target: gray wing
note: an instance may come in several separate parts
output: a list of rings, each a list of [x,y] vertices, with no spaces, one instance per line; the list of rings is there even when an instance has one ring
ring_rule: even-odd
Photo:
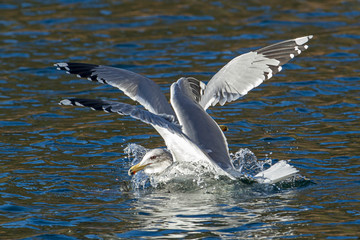
[[[180,78],[177,82],[172,84],[171,89],[171,102],[183,131],[188,138],[210,156],[212,161],[221,168],[232,175],[233,166],[228,153],[227,141],[222,131],[218,125],[197,101],[196,96],[194,93],[195,79],[193,78]]]
[[[58,70],[64,70],[70,74],[76,74],[78,77],[85,78],[92,81],[96,81],[104,84],[108,84],[119,89],[132,99],[138,102],[151,112],[157,114],[166,114],[175,116],[173,110],[158,85],[150,79],[136,73],[123,69],[100,65],[80,63],[56,63],[55,65]]]
[[[282,70],[281,66],[308,48],[306,43],[314,36],[310,35],[281,42],[239,56],[233,59],[217,72],[210,80],[206,87],[199,103],[206,110],[210,105],[214,106],[218,103],[223,106],[226,102],[234,101],[248,93],[252,89],[256,87],[264,81],[270,79],[275,74]]]
[[[112,112],[117,113],[121,115],[127,115],[139,120],[145,123],[157,126],[163,128],[165,128],[172,133],[177,133],[182,135],[181,127],[175,123],[172,115],[158,115],[131,105],[123,103],[103,100],[84,99],[78,98],[72,98],[70,99],[66,99],[62,100],[59,104],[61,105],[76,106],[88,107],[94,110],[102,110],[106,112]]]

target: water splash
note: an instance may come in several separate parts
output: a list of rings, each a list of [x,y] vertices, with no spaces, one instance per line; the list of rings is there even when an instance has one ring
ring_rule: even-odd
[[[193,164],[189,163],[179,163],[177,162],[167,169],[160,175],[147,176],[142,170],[132,177],[131,181],[134,189],[145,189],[150,187],[157,188],[171,188],[171,191],[178,190],[207,189],[220,181],[221,181],[223,187],[225,183],[232,184],[239,181],[233,181],[216,173],[211,165],[197,162]],[[230,153],[231,160],[234,166],[234,168],[246,177],[244,182],[250,183],[255,181],[253,177],[258,173],[263,171],[273,165],[273,161],[269,158],[262,161],[258,160],[255,155],[251,150],[244,148],[234,153]],[[137,144],[129,144],[124,150],[124,151],[132,161],[132,165],[139,163],[144,155],[149,150]],[[283,188],[280,186],[285,186],[285,188],[296,187],[295,182],[305,180],[305,178],[298,174],[297,175],[283,181],[279,184],[277,184],[278,188]]]
[[[258,173],[264,170],[272,165],[272,160],[269,158],[263,161],[259,161],[253,152],[247,148],[243,148],[245,149],[241,149],[234,154],[230,152],[230,156],[233,164],[236,170],[245,175],[251,176],[255,176]]]
[[[143,146],[132,143],[128,144],[124,151],[128,156],[128,159],[132,159],[131,166],[135,165],[139,163],[148,150],[149,149],[144,148]],[[142,170],[135,175],[131,179],[133,187],[137,189],[139,188],[143,188],[143,189],[149,186],[150,184],[149,179],[150,179]]]

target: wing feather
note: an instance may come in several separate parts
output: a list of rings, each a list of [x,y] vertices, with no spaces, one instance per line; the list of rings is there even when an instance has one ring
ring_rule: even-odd
[[[150,112],[146,110],[141,109],[135,106],[123,103],[111,101],[103,100],[99,100],[76,98],[72,98],[63,100],[58,104],[62,105],[88,107],[94,110],[98,110],[108,112],[117,113],[121,115],[127,115],[142,121],[142,122],[166,129],[172,133],[176,133],[182,135],[181,127],[177,123],[173,121],[173,117],[170,115],[158,115]]]
[[[270,78],[278,72],[281,71],[281,66],[283,65],[309,47],[304,43],[306,43],[314,36],[311,35],[284,41],[262,48],[258,50],[243,54],[233,59],[217,72],[210,80],[206,86],[203,94],[199,103],[206,110],[210,105],[215,106],[218,102],[221,106],[227,102],[233,101],[247,94],[251,90]]]
[[[56,63],[55,65],[58,70],[63,70],[70,74],[75,74],[79,77],[88,79],[89,80],[99,82],[103,84],[108,84],[119,89],[132,99],[138,102],[151,112],[157,114],[166,114],[175,116],[174,112],[171,106],[168,102],[165,96],[158,85],[150,79],[136,73],[123,69],[108,66],[80,63]]]

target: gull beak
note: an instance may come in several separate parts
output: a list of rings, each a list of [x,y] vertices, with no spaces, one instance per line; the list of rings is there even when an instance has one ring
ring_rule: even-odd
[[[151,164],[140,165],[140,163],[137,164],[131,167],[128,171],[128,175],[131,176],[135,174],[139,171],[144,169],[147,166]]]

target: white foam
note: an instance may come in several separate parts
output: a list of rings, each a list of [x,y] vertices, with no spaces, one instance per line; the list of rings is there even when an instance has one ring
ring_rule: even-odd
[[[134,189],[143,189],[149,187],[157,188],[160,187],[165,187],[168,189],[180,188],[183,190],[192,190],[196,187],[199,188],[207,188],[212,184],[223,188],[225,183],[232,185],[234,184],[233,180],[226,178],[222,178],[210,164],[206,162],[188,161],[190,162],[182,163],[176,162],[162,173],[158,175],[147,176],[141,171],[137,172],[132,178],[131,181]],[[266,159],[263,161],[259,161],[251,150],[244,148],[246,149],[241,149],[234,154],[230,154],[231,160],[236,171],[243,175],[251,181],[268,184],[275,183],[286,179],[297,173],[297,170],[285,161],[281,161],[273,165],[271,159]],[[128,159],[133,159],[130,166],[139,163],[148,149],[136,144],[129,144],[124,150],[128,155]]]

